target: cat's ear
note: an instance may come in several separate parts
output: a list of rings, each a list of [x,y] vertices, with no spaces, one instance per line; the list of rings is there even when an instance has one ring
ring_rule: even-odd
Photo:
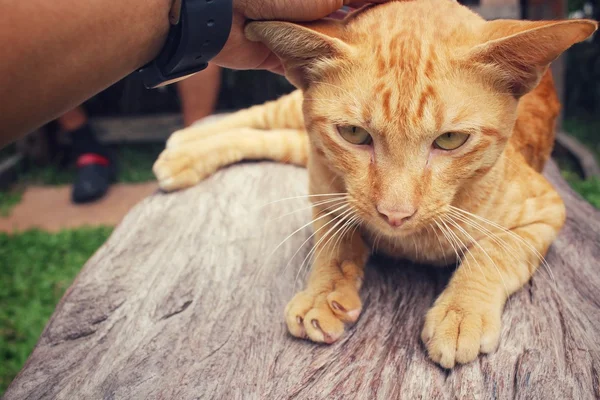
[[[583,41],[592,35],[597,30],[597,22],[589,20],[544,21],[535,21],[497,20],[485,23],[483,36],[487,41],[473,49],[469,59],[469,64],[482,66],[489,73],[501,89],[509,92],[518,98],[535,88],[551,62],[557,58],[566,50],[574,44]]]
[[[343,26],[340,21],[323,19],[319,21],[301,24],[297,23],[273,21],[258,21],[249,23],[245,29],[245,35],[249,40],[262,42],[276,55],[280,58],[284,66],[288,80],[298,87],[305,90],[311,81],[318,79],[328,65],[327,61],[343,58],[350,50],[349,46],[339,38],[342,34]]]

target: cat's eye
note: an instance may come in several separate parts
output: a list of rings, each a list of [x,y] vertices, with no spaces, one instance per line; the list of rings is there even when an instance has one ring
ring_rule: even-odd
[[[338,131],[341,137],[350,143],[357,145],[367,145],[372,143],[372,138],[370,134],[364,129],[360,127],[348,125],[349,126],[337,126]]]
[[[441,135],[434,141],[434,147],[447,151],[454,150],[462,146],[466,142],[470,135],[464,133],[454,132],[449,132]]]

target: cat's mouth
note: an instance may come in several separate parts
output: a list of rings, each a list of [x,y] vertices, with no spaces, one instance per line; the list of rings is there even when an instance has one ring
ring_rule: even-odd
[[[410,215],[402,218],[395,218],[380,214],[371,219],[375,229],[387,235],[396,237],[401,236],[408,236],[417,232],[420,231],[420,225],[418,222],[419,216],[417,211]]]
[[[395,230],[399,230],[408,225],[414,220],[418,210],[413,211],[415,212],[407,213],[390,213],[386,214],[379,212],[380,216],[389,227]]]

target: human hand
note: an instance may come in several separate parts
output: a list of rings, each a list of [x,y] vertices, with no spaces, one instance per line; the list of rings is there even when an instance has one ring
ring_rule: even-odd
[[[283,74],[283,68],[279,59],[263,44],[247,40],[244,34],[244,26],[248,20],[272,20],[309,21],[321,19],[333,13],[344,6],[358,7],[367,3],[382,3],[388,0],[372,0],[359,2],[350,0],[233,0],[234,11],[232,28],[228,40],[223,49],[211,62],[223,67],[235,69],[264,69]]]

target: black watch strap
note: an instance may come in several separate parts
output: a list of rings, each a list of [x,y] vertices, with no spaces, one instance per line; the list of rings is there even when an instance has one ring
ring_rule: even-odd
[[[149,88],[154,88],[175,82],[206,68],[208,62],[220,52],[228,39],[232,23],[233,13],[232,0],[181,0],[181,7],[178,20],[171,28],[164,46],[157,58],[139,70],[145,86]]]

